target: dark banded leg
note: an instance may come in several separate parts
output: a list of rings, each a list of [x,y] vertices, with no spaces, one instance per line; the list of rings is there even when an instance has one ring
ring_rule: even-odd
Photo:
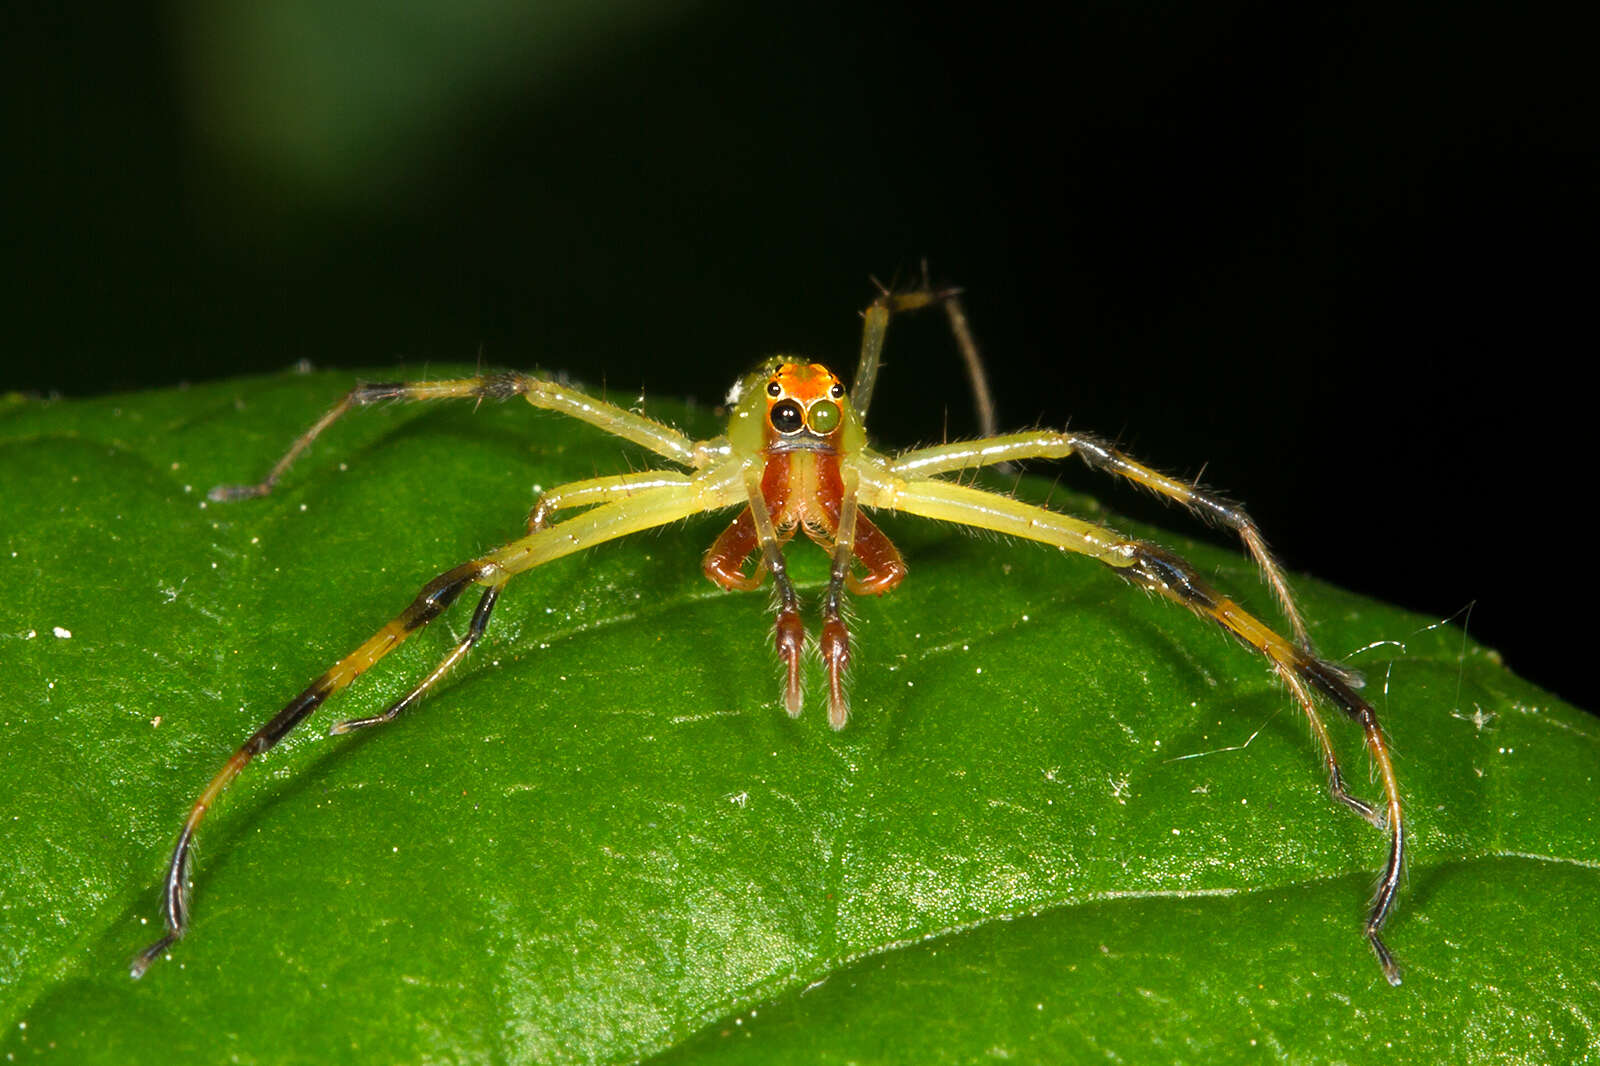
[[[1199,487],[1167,476],[1134,460],[1102,440],[1086,434],[1068,433],[1074,452],[1090,467],[1131,481],[1180,504],[1209,524],[1229,529],[1242,540],[1269,585],[1291,627],[1295,643],[1307,651],[1313,650],[1309,634],[1288,586],[1287,579],[1256,525],[1243,508]]]
[[[1379,830],[1387,830],[1387,822],[1383,812],[1351,793],[1344,778],[1330,734],[1320,716],[1308,715],[1307,721],[1323,753],[1323,761],[1330,794],[1334,800],[1348,807]],[[1299,673],[1275,670],[1301,707],[1314,706],[1314,701]],[[1317,660],[1318,665],[1324,667],[1329,665]]]
[[[1294,694],[1323,747],[1332,796],[1391,834],[1390,852],[1371,904],[1365,932],[1390,985],[1402,983],[1398,965],[1380,935],[1397,897],[1404,859],[1405,835],[1397,783],[1385,739],[1373,708],[1350,688],[1343,671],[1278,636],[1234,602],[1222,596],[1204,582],[1185,560],[1151,545],[1129,542],[1125,549],[1131,564],[1116,570],[1139,586],[1158,592],[1217,624],[1240,640],[1261,652]],[[1307,688],[1314,688],[1362,727],[1366,745],[1382,780],[1386,798],[1386,816],[1348,792],[1329,737]]]
[[[418,394],[421,385],[396,382],[359,384],[323,415],[304,433],[292,443],[290,447],[261,482],[253,484],[226,484],[214,486],[208,493],[208,499],[221,502],[264,496],[270,493],[284,473],[317,437],[352,408],[388,400],[434,398]]]
[[[210,781],[192,807],[170,859],[162,886],[162,912],[166,933],[132,960],[131,973],[136,979],[187,930],[189,912],[187,886],[195,836],[206,814],[233,779],[258,755],[269,750],[333,694],[340,691],[415,632],[449,607],[469,585],[486,575],[486,565],[474,561],[455,568],[430,581],[404,611],[355,650],[322,675],[252,735],[238,749]],[[480,603],[479,613],[486,622],[487,612]]]
[[[1280,564],[1270,551],[1263,536],[1244,508],[1192,483],[1175,479],[1140,463],[1095,436],[1070,431],[1034,430],[985,439],[938,445],[903,453],[892,462],[893,473],[906,478],[921,478],[1036,458],[1059,459],[1075,455],[1092,469],[1118,476],[1179,504],[1208,524],[1228,529],[1240,538],[1277,600],[1291,628],[1295,643],[1314,654],[1310,637]],[[1345,682],[1355,688],[1361,685],[1360,675],[1345,669]]]
[[[1304,710],[1313,733],[1322,748],[1330,795],[1379,829],[1387,828],[1384,817],[1378,810],[1349,791],[1329,733],[1306,686],[1310,669],[1343,677],[1339,670],[1297,648],[1287,663],[1282,661],[1274,648],[1249,638],[1239,627],[1238,619],[1245,618],[1254,624],[1248,630],[1258,636],[1265,632],[1273,638],[1267,645],[1284,643],[1230,600],[1221,597],[1202,580],[1184,559],[1151,545],[1129,541],[1126,551],[1135,561],[1128,567],[1114,567],[1118,573],[1142,587],[1157,591],[1207,619],[1215,621],[1235,637],[1246,641],[1266,656]]]
[[[1397,899],[1404,862],[1405,832],[1397,782],[1383,733],[1374,709],[1346,684],[1344,670],[1309,655],[1302,665],[1304,678],[1361,726],[1367,748],[1377,763],[1386,794],[1386,813],[1373,821],[1381,826],[1386,823],[1391,835],[1391,847],[1388,861],[1375,889],[1366,928],[1366,935],[1390,984],[1398,986],[1402,981],[1399,965],[1381,937],[1381,932]]]
[[[857,466],[861,507],[892,509],[1038,541],[1099,560],[1138,585],[1159,593],[1218,625],[1262,654],[1294,695],[1322,746],[1334,797],[1390,833],[1390,852],[1372,901],[1364,932],[1391,984],[1400,983],[1400,970],[1380,935],[1395,902],[1404,861],[1405,833],[1397,776],[1374,709],[1356,694],[1345,672],[1285,638],[1209,586],[1186,561],[1160,548],[1128,540],[1103,527],[999,494],[931,477],[905,474],[904,466],[916,471],[955,469],[946,463],[961,445],[919,450],[892,461]],[[1367,803],[1350,796],[1310,690],[1317,691],[1359,724],[1385,793],[1381,817]],[[977,447],[1004,443],[976,442]]]

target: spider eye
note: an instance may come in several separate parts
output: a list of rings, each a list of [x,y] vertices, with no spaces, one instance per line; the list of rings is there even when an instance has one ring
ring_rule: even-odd
[[[786,400],[773,406],[770,413],[770,421],[775,429],[784,434],[791,434],[802,428],[804,424],[804,414],[799,404],[792,400]]]
[[[842,384],[836,382],[830,390],[830,396],[835,399],[840,399],[844,397],[845,393],[845,389]]]
[[[767,389],[768,395],[775,398],[781,396],[783,391],[781,384],[776,379],[768,382]]]
[[[841,420],[841,411],[838,405],[828,400],[822,400],[813,404],[809,411],[809,424],[813,432],[821,434],[828,434],[833,432],[838,426]]]

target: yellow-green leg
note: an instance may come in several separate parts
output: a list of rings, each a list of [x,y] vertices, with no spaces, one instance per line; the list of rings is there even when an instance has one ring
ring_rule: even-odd
[[[736,463],[725,463],[694,478],[641,490],[615,502],[603,503],[565,522],[543,528],[468,563],[453,568],[426,584],[406,609],[323,674],[248,738],[203,789],[187,816],[161,885],[165,935],[134,958],[130,972],[137,978],[186,931],[189,914],[187,884],[195,837],[204,817],[233,780],[258,755],[270,749],[332,695],[343,689],[414,633],[445,611],[469,586],[487,585],[466,636],[423,681],[381,715],[341,723],[333,732],[346,732],[392,719],[456,664],[482,635],[502,586],[518,573],[612,539],[670,523],[700,512],[742,503],[742,475]]]
[[[1075,455],[1093,469],[1119,476],[1181,505],[1206,522],[1228,528],[1240,537],[1274,594],[1289,623],[1296,643],[1309,651],[1312,647],[1306,626],[1295,603],[1283,570],[1271,553],[1257,527],[1242,507],[1189,483],[1172,478],[1134,460],[1094,435],[1068,431],[1034,430],[971,441],[950,443],[904,452],[888,463],[891,471],[901,478],[921,478],[1036,458],[1059,459]],[[1359,677],[1347,671],[1345,680],[1359,688]]]
[[[511,372],[467,378],[416,382],[363,383],[355,387],[297,438],[260,483],[216,486],[207,495],[218,502],[268,495],[291,465],[323,432],[353,408],[384,402],[420,402],[448,399],[503,400],[522,395],[533,406],[566,414],[646,448],[670,460],[692,467],[704,466],[726,450],[697,443],[672,428],[647,417],[590,396],[570,386],[521,373]]]
[[[1262,654],[1295,696],[1321,745],[1334,797],[1391,834],[1389,855],[1374,896],[1364,931],[1391,985],[1400,983],[1400,970],[1380,934],[1396,899],[1404,860],[1405,834],[1397,778],[1374,709],[1350,688],[1343,671],[1285,639],[1205,582],[1188,563],[1161,548],[1121,537],[1110,530],[1001,495],[931,478],[903,478],[889,463],[869,457],[859,463],[860,506],[896,510],[1029,539],[1095,558],[1139,586],[1159,593],[1218,625]],[[1386,797],[1384,817],[1348,793],[1331,741],[1311,695],[1313,688],[1360,725]]]
[[[684,485],[691,480],[688,475],[671,470],[648,470],[569,483],[542,493],[528,516],[527,529],[532,532],[545,528],[551,517],[558,511],[620,501],[653,489]]]
[[[925,262],[921,284],[917,288],[896,291],[880,285],[880,295],[863,313],[863,332],[857,370],[851,385],[851,400],[859,416],[864,420],[871,402],[890,318],[895,314],[920,310],[937,303],[943,307],[972,391],[980,435],[993,436],[998,430],[996,408],[980,353],[967,321],[957,287],[935,289],[927,275]]]

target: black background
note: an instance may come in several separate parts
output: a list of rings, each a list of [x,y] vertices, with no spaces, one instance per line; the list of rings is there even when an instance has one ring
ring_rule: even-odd
[[[1114,437],[1146,461],[1242,498],[1289,565],[1442,619],[1475,602],[1470,629],[1528,677],[1595,709],[1584,634],[1592,630],[1590,394],[1597,189],[1595,35],[1560,8],[1531,5],[1075,5],[1028,19],[1004,7],[703,5],[615,10],[574,29],[510,6],[476,36],[438,14],[495,5],[305,5],[302,22],[274,35],[204,5],[14,5],[6,25],[7,213],[3,387],[78,395],[281,368],[470,362],[569,370],[614,392],[715,398],[759,356],[789,350],[850,367],[870,275],[908,277],[927,256],[938,279],[962,283],[1008,426],[1067,423]],[[872,425],[894,447],[973,431],[963,384],[939,318],[895,325]],[[1138,496],[1071,468],[1065,477],[1123,510],[1185,525]]]

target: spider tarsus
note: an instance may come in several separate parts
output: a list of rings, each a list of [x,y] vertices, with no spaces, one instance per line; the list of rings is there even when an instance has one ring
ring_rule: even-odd
[[[1377,808],[1344,790],[1342,785],[1331,790],[1334,798],[1341,803],[1348,807],[1367,822],[1380,830],[1387,830],[1387,819]]]
[[[1387,819],[1376,807],[1351,793],[1341,772],[1335,763],[1331,768],[1329,776],[1329,790],[1335,800],[1347,806],[1369,823],[1381,830],[1387,830]]]
[[[849,714],[848,699],[836,682],[830,681],[829,716],[829,726],[836,731],[840,731],[848,724]]]
[[[405,707],[420,695],[420,688],[414,690],[406,697],[392,705],[379,714],[336,722],[329,727],[327,736],[345,735],[394,720]]]
[[[1381,968],[1388,983],[1393,987],[1399,987],[1402,983],[1402,976],[1401,971],[1393,955],[1384,943],[1377,929],[1369,925],[1366,934],[1369,942],[1378,959]]]
[[[135,956],[130,965],[130,977],[135,980],[140,979],[151,965],[164,954],[178,940],[178,934],[170,932],[165,935]]]
[[[234,484],[219,484],[208,491],[207,498],[214,502],[228,502],[265,496],[270,493],[272,486],[270,482],[246,485]]]

